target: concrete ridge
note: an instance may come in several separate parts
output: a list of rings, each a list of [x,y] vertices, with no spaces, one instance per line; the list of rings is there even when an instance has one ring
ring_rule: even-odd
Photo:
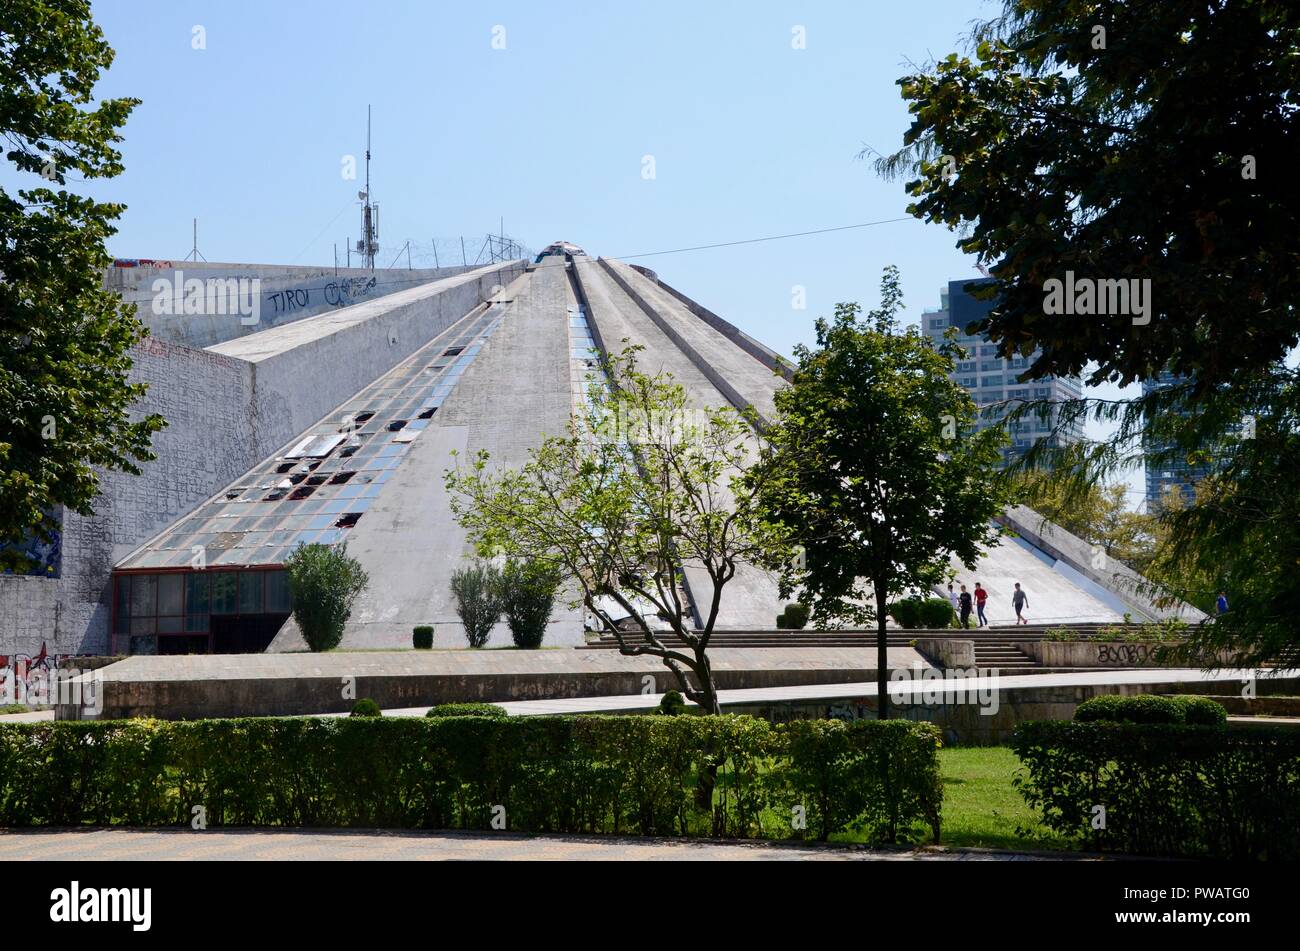
[[[717,330],[770,369],[781,374],[788,381],[793,379],[793,367],[788,360],[672,286],[660,279],[658,273],[638,265],[632,264],[628,266],[640,273],[681,303],[693,314]]]
[[[653,307],[617,272],[608,259],[600,258],[598,262],[618,286],[650,319],[725,398],[738,410],[754,413],[760,431],[770,427],[771,421],[763,415],[722,376],[713,365],[708,361]]]

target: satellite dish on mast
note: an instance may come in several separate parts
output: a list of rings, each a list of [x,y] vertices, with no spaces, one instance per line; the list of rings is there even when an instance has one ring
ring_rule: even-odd
[[[358,199],[363,200],[363,201],[367,199],[367,192],[363,190],[364,191],[358,191],[357,196],[358,194]]]

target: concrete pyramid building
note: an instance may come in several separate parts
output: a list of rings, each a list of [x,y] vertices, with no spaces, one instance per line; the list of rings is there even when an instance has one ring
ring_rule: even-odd
[[[486,449],[496,465],[518,466],[546,434],[560,434],[577,405],[598,352],[639,343],[643,367],[670,371],[696,405],[752,407],[761,419],[772,419],[774,395],[790,371],[779,355],[665,283],[655,273],[559,243],[535,260],[402,274],[381,287],[384,272],[359,272],[347,294],[331,275],[244,266],[274,284],[276,319],[249,328],[235,318],[194,322],[158,316],[137,356],[135,375],[152,385],[141,411],[162,413],[171,424],[154,443],[159,457],[138,477],[109,475],[96,517],[64,519],[62,566],[56,578],[0,578],[0,606],[26,604],[24,620],[0,648],[35,650],[37,637],[52,638],[51,653],[190,653],[294,650],[303,646],[292,622],[283,561],[299,543],[345,543],[371,577],[345,632],[344,647],[406,647],[414,625],[434,624],[436,647],[465,646],[449,593],[449,576],[471,552],[451,514],[442,474],[455,460]],[[1022,509],[1004,516],[1017,535],[988,553],[975,573],[961,573],[990,589],[993,620],[1016,580],[1029,592],[1035,622],[1061,624],[1163,617],[1166,613],[1131,591],[1136,576],[1117,565],[1094,564],[1088,545]],[[770,629],[779,607],[774,579],[747,567],[727,587],[719,628]],[[583,644],[582,614],[559,607],[547,634],[549,645]],[[169,262],[134,262],[141,269],[116,282],[127,297]],[[302,296],[293,285],[314,282],[319,292]],[[492,642],[510,642],[503,625]]]

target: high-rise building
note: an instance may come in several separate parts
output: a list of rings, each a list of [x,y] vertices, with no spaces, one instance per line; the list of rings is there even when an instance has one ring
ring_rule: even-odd
[[[1209,472],[1208,467],[1190,465],[1183,459],[1151,459],[1151,453],[1164,449],[1144,436],[1143,445],[1147,458],[1145,465],[1146,485],[1146,500],[1149,511],[1154,511],[1160,506],[1167,492],[1178,490],[1187,501],[1193,501],[1196,483]],[[1154,379],[1143,381],[1142,390],[1144,396],[1183,381],[1181,375],[1165,370]]]
[[[1051,400],[1055,403],[1081,397],[1082,383],[1079,377],[1054,377],[1022,382],[1018,378],[1033,362],[1038,353],[1006,359],[997,356],[997,346],[984,337],[966,334],[966,326],[985,317],[994,302],[977,299],[965,290],[968,286],[991,283],[992,279],[952,280],[942,291],[939,310],[923,312],[921,331],[939,345],[950,326],[958,330],[957,341],[967,352],[967,358],[957,362],[952,378],[970,392],[979,410],[978,430],[997,424],[1021,401]],[[1011,461],[1041,439],[1050,438],[1057,444],[1076,442],[1083,437],[1082,424],[1074,424],[1068,432],[1052,435],[1058,412],[1054,407],[1050,419],[1028,417],[1012,424],[1011,443],[1004,451],[1004,461]],[[1005,407],[1000,411],[985,412],[990,406]]]

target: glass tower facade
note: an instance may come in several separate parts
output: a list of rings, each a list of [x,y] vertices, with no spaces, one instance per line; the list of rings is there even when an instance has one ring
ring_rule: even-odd
[[[1145,469],[1146,484],[1145,488],[1148,511],[1156,511],[1161,505],[1166,493],[1177,489],[1189,503],[1194,500],[1196,483],[1210,471],[1207,467],[1190,465],[1182,460],[1153,461],[1148,457]],[[1142,383],[1143,396],[1183,381],[1182,376],[1166,370],[1157,377]],[[1148,453],[1162,448],[1144,438],[1144,448]]]
[[[957,329],[957,341],[967,352],[967,358],[957,362],[952,378],[970,393],[980,414],[977,428],[981,430],[1000,423],[1006,413],[1015,407],[1015,401],[1076,399],[1081,396],[1082,383],[1079,377],[1051,377],[1022,383],[1019,378],[1037,356],[1037,352],[1029,356],[1004,359],[997,355],[997,347],[984,337],[966,334],[966,326],[983,318],[993,306],[993,302],[978,300],[965,290],[969,286],[992,283],[991,279],[953,280],[942,290],[940,308],[922,314],[922,332],[939,346],[950,326]],[[1040,440],[1050,438],[1058,445],[1082,440],[1082,426],[1077,424],[1068,431],[1051,436],[1057,416],[1054,408],[1051,419],[1028,417],[1011,425],[1011,444],[1004,449],[1004,463],[1014,459]],[[1004,407],[985,416],[989,406]]]

